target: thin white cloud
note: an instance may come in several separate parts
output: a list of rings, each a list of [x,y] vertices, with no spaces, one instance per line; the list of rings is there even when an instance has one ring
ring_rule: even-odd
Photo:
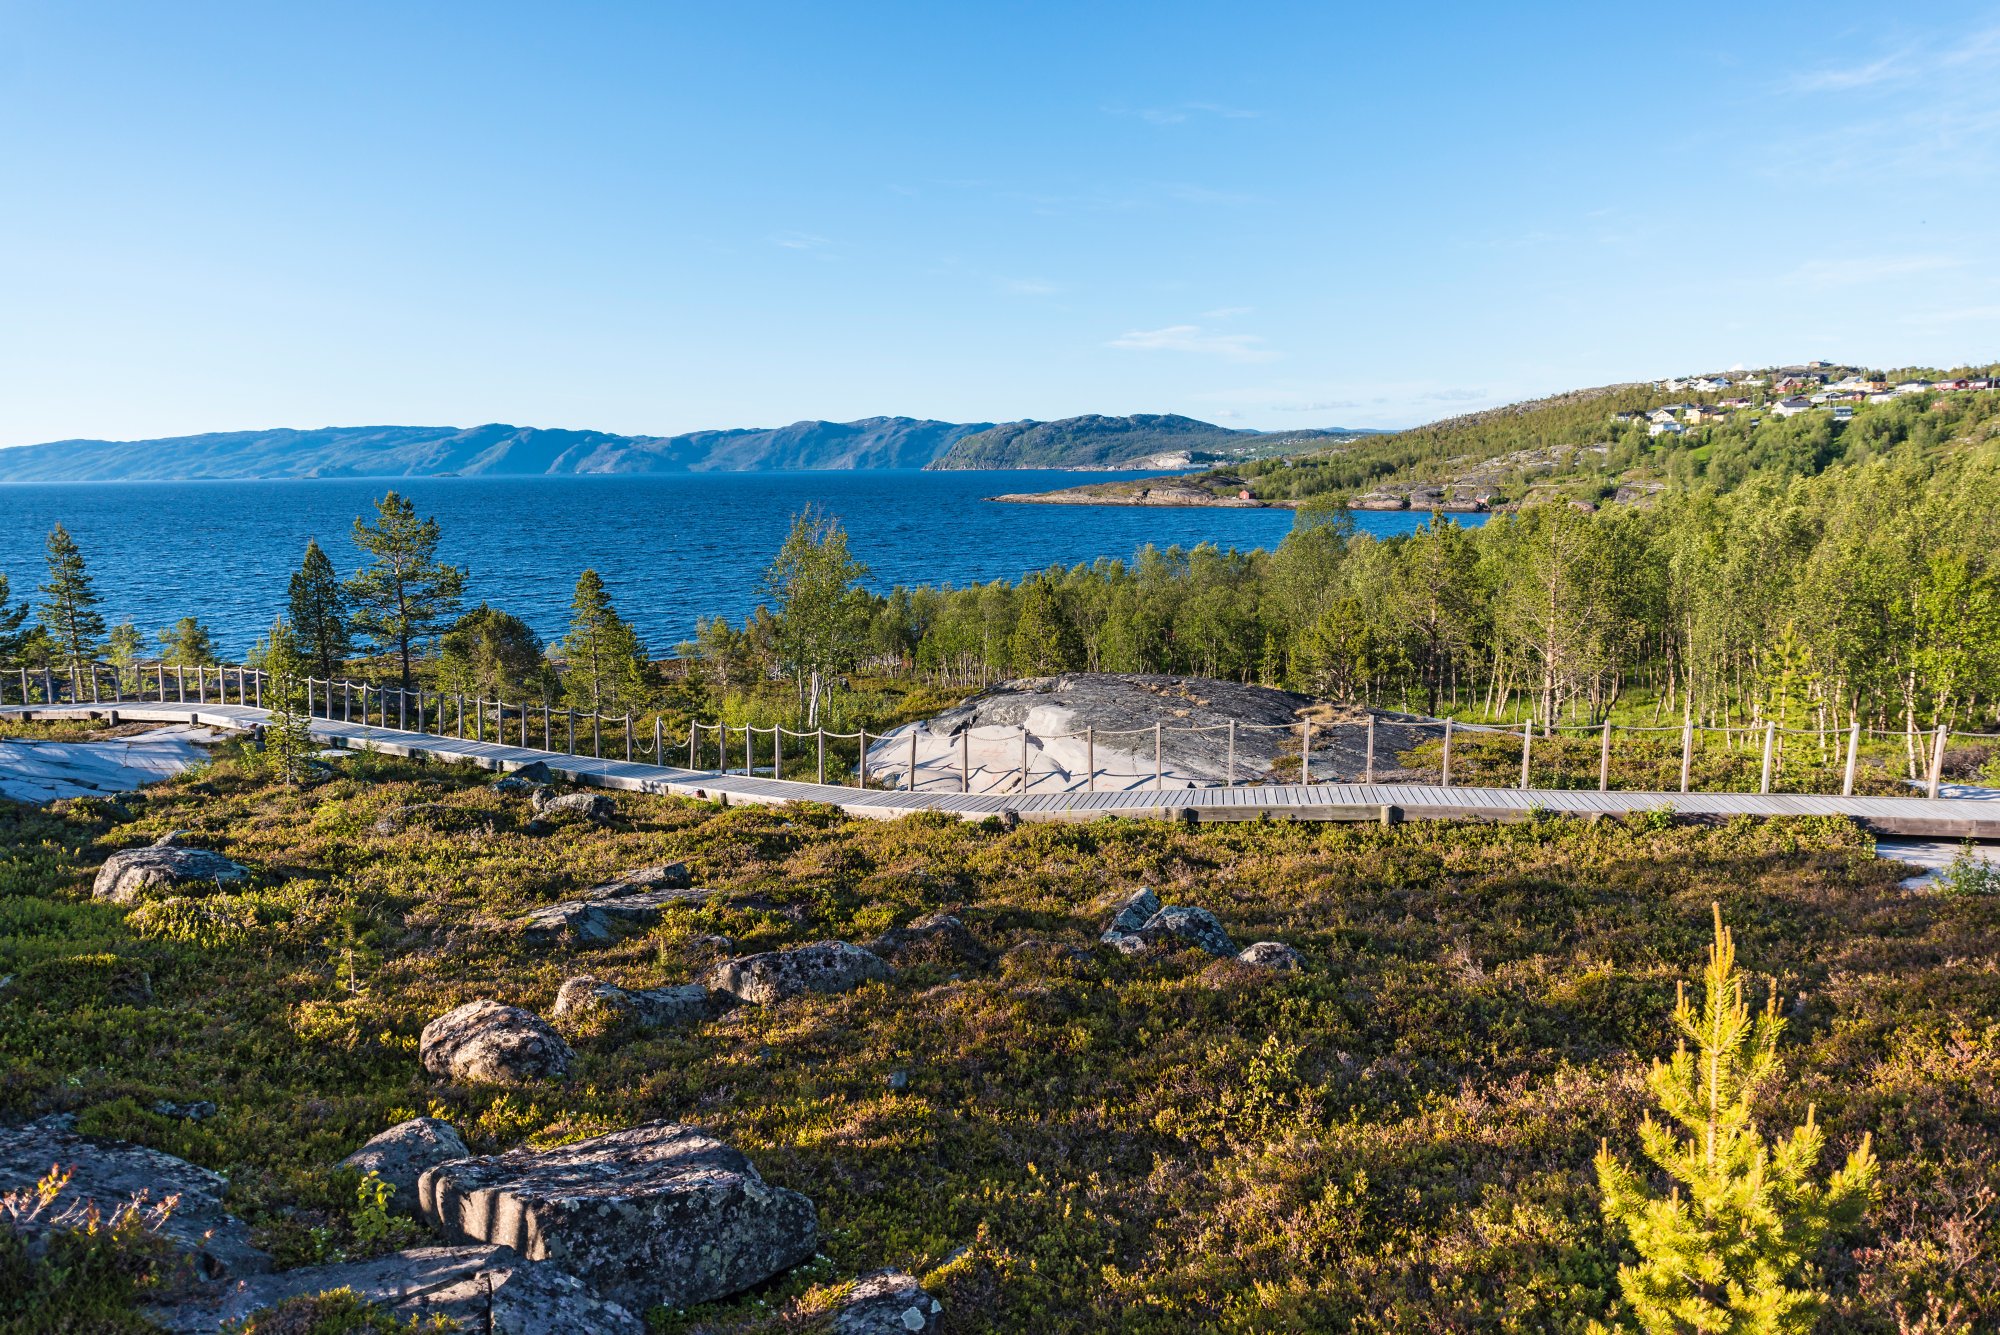
[[[1210,356],[1237,363],[1274,361],[1279,354],[1263,346],[1264,339],[1256,335],[1211,333],[1194,324],[1181,324],[1150,330],[1128,332],[1109,341],[1107,346],[1124,350],[1184,352]]]
[[[1230,319],[1253,313],[1254,308],[1249,306],[1229,306],[1215,309],[1203,313],[1201,318],[1215,320]]]
[[[1140,119],[1152,124],[1165,126],[1182,124],[1199,117],[1233,120],[1258,119],[1264,114],[1260,111],[1203,101],[1189,101],[1170,105],[1138,108],[1120,107],[1105,107],[1106,114]]]
[[[803,250],[815,250],[822,249],[832,244],[829,238],[810,233],[795,231],[783,231],[775,234],[770,238],[773,244],[786,249]]]
[[[1784,81],[1783,87],[1790,92],[1803,93],[1839,92],[1867,88],[1910,77],[1914,67],[1911,51],[1904,50],[1859,65],[1827,67],[1795,74]]]
[[[1001,285],[1003,290],[1020,295],[1037,296],[1045,296],[1058,294],[1064,290],[1061,285],[1044,279],[1036,278],[1015,278],[1002,280]]]
[[[1793,270],[1792,279],[1797,284],[1820,289],[1855,286],[1905,279],[1916,275],[1963,267],[1966,261],[1955,257],[1942,255],[1911,255],[1907,256],[1858,256],[1809,260]]]

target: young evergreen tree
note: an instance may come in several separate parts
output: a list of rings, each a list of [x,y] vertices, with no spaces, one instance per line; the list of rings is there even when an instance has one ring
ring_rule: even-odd
[[[1702,1006],[1697,1011],[1682,988],[1673,1019],[1682,1036],[1671,1062],[1655,1062],[1647,1082],[1653,1098],[1685,1135],[1647,1115],[1639,1130],[1645,1154],[1675,1184],[1664,1194],[1602,1146],[1596,1160],[1604,1216],[1628,1236],[1640,1260],[1619,1270],[1619,1287],[1633,1323],[1647,1335],[1807,1335],[1824,1298],[1818,1286],[1818,1256],[1828,1231],[1852,1226],[1878,1193],[1877,1168],[1868,1135],[1824,1183],[1815,1180],[1825,1140],[1809,1104],[1806,1121],[1783,1140],[1768,1144],[1753,1121],[1753,1103],[1782,1074],[1777,1045],[1783,1028],[1774,993],[1762,1014],[1753,1018],[1718,905]]]
[[[344,589],[355,627],[378,652],[393,652],[398,659],[401,684],[406,691],[413,685],[411,666],[414,647],[445,630],[458,613],[466,577],[465,569],[439,563],[436,555],[441,530],[434,519],[418,519],[411,502],[392,490],[378,502],[375,523],[355,519],[352,540],[371,557],[371,564],[350,579]]]
[[[285,783],[297,785],[309,776],[314,745],[310,733],[305,680],[308,666],[291,627],[281,617],[275,621],[263,647],[262,666],[266,674],[263,698],[270,713],[265,726],[262,757],[267,765]]]
[[[100,600],[78,545],[60,522],[51,530],[46,543],[48,580],[38,588],[44,598],[38,608],[39,619],[56,647],[57,661],[73,671],[97,658],[106,624],[96,609]]]
[[[11,604],[9,582],[4,573],[0,573],[0,667],[13,665],[20,661],[32,630],[23,629],[32,609],[25,603]]]
[[[218,657],[211,631],[195,617],[186,616],[179,619],[170,630],[161,630],[156,635],[161,648],[161,660],[165,663],[188,666],[208,666],[217,663]]]
[[[808,727],[817,719],[821,700],[829,694],[833,679],[856,663],[866,635],[865,605],[856,598],[858,581],[867,575],[867,566],[851,557],[844,528],[837,519],[811,507],[795,517],[786,541],[766,573],[765,588],[776,608],[776,650],[781,665],[792,677],[805,701]]]
[[[322,679],[331,680],[353,648],[345,595],[333,564],[315,539],[309,539],[301,566],[290,578],[288,599],[291,628],[309,672]]]
[[[625,712],[643,704],[646,692],[646,669],[642,647],[634,629],[619,616],[599,575],[587,568],[578,580],[573,599],[571,626],[559,647],[566,667],[565,696],[575,708],[604,713]]]
[[[540,639],[522,619],[483,603],[460,617],[439,639],[438,683],[441,690],[508,702],[542,702],[554,681]]]
[[[135,665],[143,646],[143,639],[135,624],[125,621],[111,630],[107,646],[107,656],[120,683],[130,683],[135,689],[138,685],[138,675]]]

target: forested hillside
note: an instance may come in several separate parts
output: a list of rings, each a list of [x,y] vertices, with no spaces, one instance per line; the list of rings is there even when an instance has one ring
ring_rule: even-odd
[[[963,437],[928,467],[937,469],[1096,468],[1141,468],[1260,458],[1284,450],[1307,449],[1326,438],[1354,439],[1359,433],[1335,430],[1271,433],[1230,429],[1182,416],[1142,414],[1114,418],[1095,414],[1046,422],[1024,421],[1000,424]]]

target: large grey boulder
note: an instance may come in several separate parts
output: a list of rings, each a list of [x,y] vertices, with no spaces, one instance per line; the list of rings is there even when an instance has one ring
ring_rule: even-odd
[[[544,1261],[528,1259],[503,1246],[420,1247],[360,1262],[307,1267],[239,1283],[225,1296],[219,1309],[169,1327],[177,1332],[211,1334],[291,1299],[345,1288],[403,1321],[443,1318],[456,1323],[454,1329],[486,1335],[644,1335],[644,1322],[625,1307],[601,1298],[579,1279]]]
[[[222,1205],[228,1183],[220,1175],[163,1152],[122,1142],[81,1136],[73,1131],[73,1118],[58,1116],[0,1129],[0,1192],[31,1189],[55,1167],[69,1174],[65,1189],[39,1223],[27,1225],[31,1233],[60,1222],[67,1211],[92,1201],[106,1217],[137,1197],[155,1205],[170,1196],[179,1198],[159,1234],[191,1262],[196,1275],[210,1280],[269,1271],[272,1258],[251,1243],[249,1228]]]
[[[423,1171],[438,1164],[470,1156],[470,1152],[453,1126],[433,1117],[418,1117],[402,1122],[375,1135],[358,1150],[340,1161],[339,1167],[353,1169],[365,1175],[371,1172],[394,1189],[389,1208],[402,1213],[416,1215],[416,1182]]]
[[[851,990],[870,981],[887,980],[893,972],[883,960],[864,948],[843,941],[823,941],[783,950],[738,957],[721,963],[704,972],[700,980],[705,986],[751,1004],[767,1005],[809,992],[836,993]]]
[[[521,931],[528,944],[547,945],[565,942],[581,945],[603,945],[615,940],[621,925],[650,926],[657,923],[667,908],[681,904],[700,904],[712,897],[715,891],[692,888],[686,865],[674,863],[635,869],[610,882],[592,887],[579,897],[534,909],[522,922]]]
[[[537,788],[531,796],[531,806],[537,817],[552,818],[567,816],[603,823],[610,821],[618,814],[614,800],[603,793],[582,791],[557,795],[545,788]]]
[[[1113,947],[1126,954],[1137,953],[1145,948],[1145,943],[1137,936],[1138,930],[1160,911],[1162,906],[1151,888],[1143,888],[1122,898],[1115,903],[1113,915],[1099,938],[1102,943]]]
[[[859,1279],[833,1318],[832,1335],[929,1335],[940,1328],[942,1305],[918,1285],[914,1277],[901,1271],[883,1270]]]
[[[685,1306],[720,1298],[764,1281],[814,1255],[819,1237],[815,1207],[804,1195],[766,1183],[745,1155],[689,1126],[660,1121],[546,1151],[521,1150],[438,1165],[419,1180],[422,1215],[450,1239],[510,1245],[528,1259],[549,1261],[578,1277],[598,1293],[634,1311]]]
[[[460,1006],[428,1022],[420,1036],[420,1059],[426,1072],[455,1081],[509,1084],[539,1079],[564,1078],[575,1055],[561,1035],[542,1019],[520,1008],[481,998]]]
[[[246,868],[217,852],[187,845],[179,833],[168,834],[151,846],[114,852],[100,868],[93,883],[93,896],[119,903],[132,903],[149,894],[165,892],[185,894],[240,884],[250,876]]]
[[[551,1013],[552,1021],[574,1023],[604,1020],[619,1028],[654,1029],[694,1024],[711,1017],[731,998],[721,997],[698,984],[635,990],[623,989],[585,974],[564,980]]]
[[[1245,948],[1235,958],[1247,965],[1283,972],[1295,971],[1302,966],[1303,960],[1297,950],[1287,944],[1271,941],[1262,941]]]
[[[1137,936],[1149,946],[1197,947],[1215,956],[1234,956],[1237,949],[1222,924],[1208,910],[1186,906],[1169,906],[1162,909],[1138,929]]]

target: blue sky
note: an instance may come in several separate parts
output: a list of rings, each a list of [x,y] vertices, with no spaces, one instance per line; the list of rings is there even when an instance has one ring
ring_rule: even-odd
[[[912,4],[83,4],[0,2],[0,444],[290,425],[507,422],[650,433],[892,413],[966,420],[1170,410],[1241,426],[1399,425],[1574,386],[1805,357],[1942,365],[2000,358],[2000,6],[1769,5],[1757,7]]]

